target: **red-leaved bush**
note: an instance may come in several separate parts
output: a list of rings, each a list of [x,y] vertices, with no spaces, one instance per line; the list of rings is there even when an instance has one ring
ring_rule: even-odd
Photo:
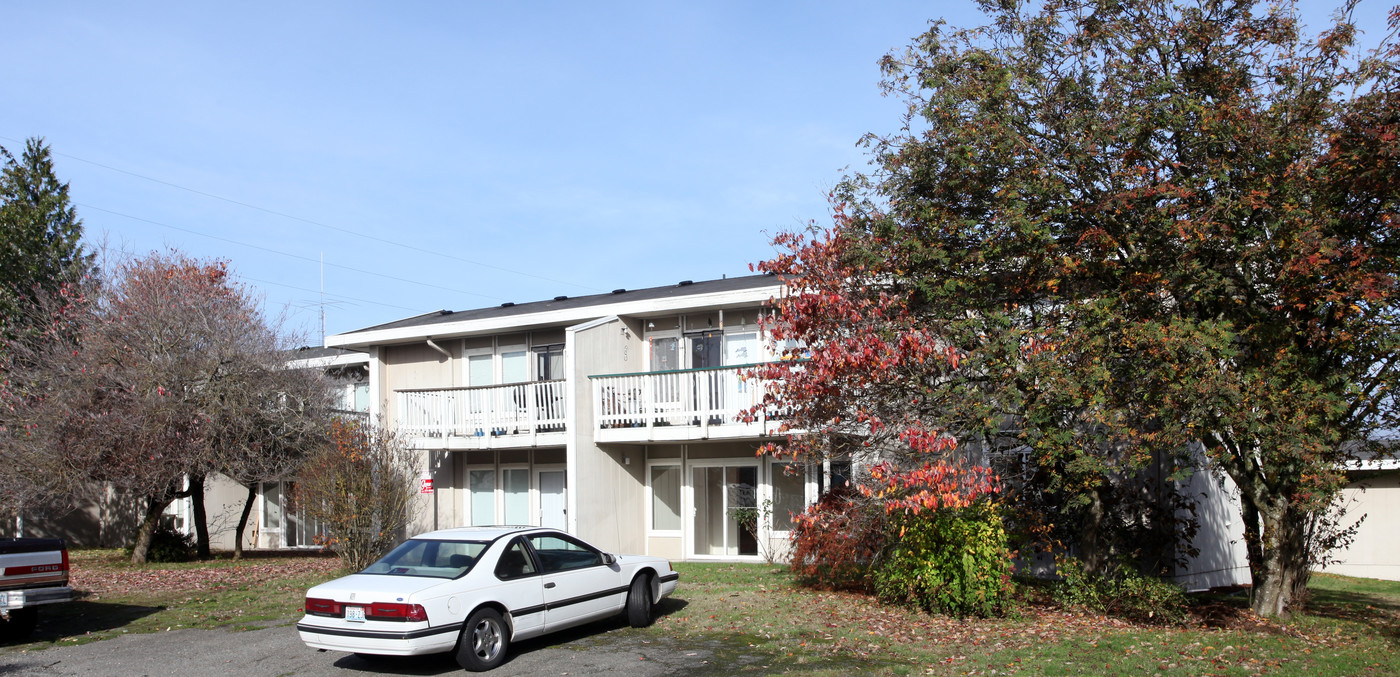
[[[871,588],[868,572],[884,545],[886,513],[882,506],[857,501],[839,491],[828,494],[802,514],[795,517],[791,571],[801,585],[822,589],[869,592]]]

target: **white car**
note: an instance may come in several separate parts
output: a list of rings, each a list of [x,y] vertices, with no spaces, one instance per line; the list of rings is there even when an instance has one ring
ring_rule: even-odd
[[[679,576],[664,558],[609,554],[559,530],[530,527],[467,527],[430,532],[408,540],[361,572],[313,587],[307,593],[304,618],[296,625],[303,642],[312,648],[381,655],[414,655],[452,651],[464,669],[486,671],[502,663],[509,643],[623,613],[634,628],[651,624],[654,603],[674,591]]]

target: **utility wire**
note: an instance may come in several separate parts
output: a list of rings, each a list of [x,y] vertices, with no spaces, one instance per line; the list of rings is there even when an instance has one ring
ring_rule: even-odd
[[[169,187],[265,213],[377,242],[473,265],[540,280],[596,291],[606,291],[577,283],[565,281],[463,258],[435,250],[423,248],[282,212],[234,199],[192,188],[50,149],[52,154]],[[16,143],[24,143],[19,140],[0,135],[0,139]]]
[[[415,313],[423,312],[422,309],[416,309],[403,306],[343,295],[330,292],[325,292],[326,296],[330,298],[332,302],[339,301],[345,301],[370,304]],[[287,284],[254,278],[240,275],[243,279],[257,283],[277,286],[299,291],[315,294],[320,292],[314,290]],[[312,303],[304,307],[314,306],[319,304]]]
[[[344,301],[369,304],[416,313],[422,310],[388,303],[344,295],[332,292],[325,292],[326,296],[331,297],[333,301]],[[320,291],[283,283],[249,277],[240,273],[237,278],[245,281],[282,287],[299,291],[316,294]],[[113,248],[125,256],[136,256],[136,253],[124,248]]]
[[[295,254],[219,236],[199,232],[195,230],[156,221],[88,204],[75,202],[74,205],[87,209],[103,212],[117,216],[195,235],[292,258],[320,264],[318,259]],[[427,283],[357,268],[336,263],[326,263],[325,265],[358,273],[450,292],[497,300],[504,300],[498,297]]]

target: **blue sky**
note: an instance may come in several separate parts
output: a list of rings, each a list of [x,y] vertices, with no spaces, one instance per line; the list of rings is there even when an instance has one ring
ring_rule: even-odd
[[[961,27],[983,23],[972,2],[630,3],[212,3],[0,2],[0,62],[8,65],[0,87],[0,144],[15,152],[29,136],[45,136],[84,221],[89,245],[137,254],[172,247],[201,258],[226,258],[241,278],[264,294],[268,314],[287,313],[287,326],[319,344],[322,307],[330,334],[442,308],[460,309],[747,274],[749,264],[772,256],[771,234],[826,219],[825,195],[847,169],[861,169],[866,158],[856,143],[864,133],[897,130],[901,105],[879,95],[877,59],[921,33],[933,17]],[[1385,3],[1370,2],[1363,27],[1382,27]],[[1331,3],[1306,4],[1304,17],[1315,26]]]

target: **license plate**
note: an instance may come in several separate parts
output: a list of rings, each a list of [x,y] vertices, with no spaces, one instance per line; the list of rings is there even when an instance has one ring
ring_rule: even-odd
[[[365,608],[358,606],[345,606],[345,618],[347,621],[362,622],[366,620],[365,615]]]

